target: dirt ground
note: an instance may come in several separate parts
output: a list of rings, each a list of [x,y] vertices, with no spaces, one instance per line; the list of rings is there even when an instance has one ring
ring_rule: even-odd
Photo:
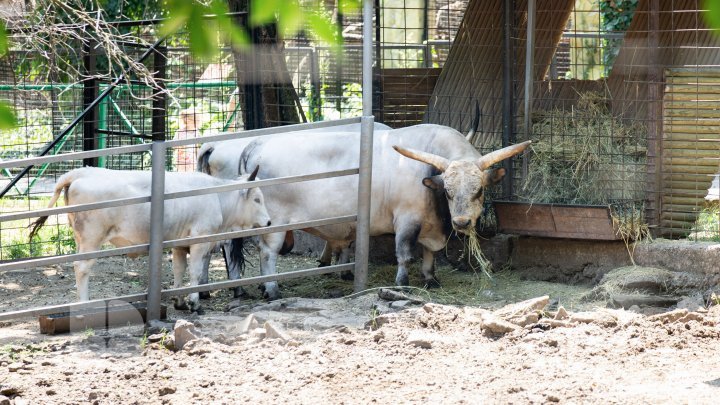
[[[549,403],[716,403],[720,392],[720,307],[651,317],[627,311],[604,309],[599,302],[584,302],[579,298],[591,288],[522,280],[507,269],[496,273],[492,282],[477,274],[456,272],[444,265],[438,271],[445,288],[429,292],[418,289],[408,291],[417,303],[380,299],[377,287],[393,284],[394,266],[375,265],[371,270],[370,291],[350,298],[351,284],[332,276],[321,276],[308,280],[282,283],[283,300],[265,304],[258,290],[247,288],[252,297],[236,302],[227,291],[216,292],[204,304],[208,312],[201,316],[170,310],[169,318],[192,321],[197,337],[180,350],[169,349],[164,334],[156,344],[141,327],[80,330],[68,335],[40,336],[36,320],[5,323],[0,328],[0,403],[22,404],[49,403],[235,403],[240,400],[267,403]],[[50,267],[37,272],[14,272],[0,277],[0,305],[3,311],[75,299],[71,267]],[[91,279],[91,297],[141,292],[145,282],[144,260],[109,259],[101,261]],[[314,258],[296,257],[282,261],[282,270],[313,266]],[[507,307],[508,304],[548,294],[541,308]],[[221,260],[214,260],[211,279],[224,279]],[[244,328],[250,313],[258,324]],[[277,336],[269,334],[272,328],[280,330]]]

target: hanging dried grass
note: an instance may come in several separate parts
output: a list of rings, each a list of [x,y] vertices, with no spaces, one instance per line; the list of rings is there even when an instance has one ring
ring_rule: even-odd
[[[614,227],[619,236],[628,242],[649,237],[649,231],[643,215],[646,180],[646,127],[637,123],[628,123],[612,115],[605,95],[595,92],[580,93],[576,107],[569,111],[557,109],[536,114],[534,118],[532,153],[529,171],[518,193],[522,200],[535,203],[551,203],[605,205],[610,207]]]

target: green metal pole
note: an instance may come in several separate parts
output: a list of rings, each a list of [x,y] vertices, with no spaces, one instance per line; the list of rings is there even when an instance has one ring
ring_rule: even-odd
[[[98,108],[98,118],[97,129],[101,130],[105,130],[108,128],[107,121],[107,113],[108,101],[111,97],[109,96],[100,101]],[[98,135],[98,149],[105,149],[107,141],[107,134],[100,132]],[[102,168],[106,167],[106,156],[98,157],[98,167]]]

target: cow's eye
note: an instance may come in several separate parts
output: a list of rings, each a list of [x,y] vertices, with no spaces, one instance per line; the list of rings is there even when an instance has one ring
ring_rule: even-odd
[[[256,203],[260,204],[261,202],[259,198],[255,198],[254,201]]]
[[[448,200],[452,200],[452,196],[450,194],[446,189],[445,191],[445,195]]]
[[[484,188],[482,186],[475,195],[474,199],[478,199],[482,197],[484,192]]]

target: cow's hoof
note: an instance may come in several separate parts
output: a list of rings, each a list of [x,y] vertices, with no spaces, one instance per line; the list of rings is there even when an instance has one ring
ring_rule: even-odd
[[[205,310],[201,307],[199,306],[192,311],[192,312],[198,315],[203,315],[205,314]]]
[[[409,286],[409,277],[406,275],[397,277],[395,282],[397,287],[405,287]]]
[[[199,292],[199,298],[203,300],[206,300],[211,298],[211,295],[209,291],[202,291],[204,292]]]
[[[432,279],[426,280],[425,281],[424,289],[431,289],[440,288],[441,286],[440,282],[436,279],[438,278],[433,277]]]
[[[183,300],[176,299],[174,302],[174,308],[177,310],[182,311],[186,311],[190,309],[190,308],[187,303]]]
[[[344,271],[340,273],[340,278],[343,280],[348,281],[352,281],[354,280],[354,276],[353,272],[348,270],[349,271]]]
[[[249,295],[248,294],[242,287],[236,287],[231,289],[232,292],[233,290],[233,294],[234,298],[245,298]]]
[[[318,267],[327,267],[331,265],[331,263],[322,261],[323,260],[318,260]]]

